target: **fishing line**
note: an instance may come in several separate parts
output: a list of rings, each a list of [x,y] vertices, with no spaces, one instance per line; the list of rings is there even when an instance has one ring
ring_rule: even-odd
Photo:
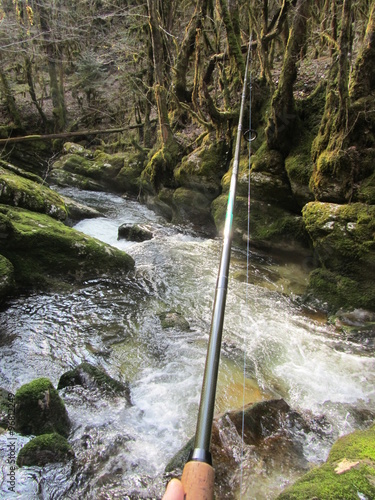
[[[244,134],[245,138],[248,142],[248,193],[247,216],[247,238],[246,261],[246,281],[245,304],[246,311],[249,302],[249,298],[248,294],[249,284],[250,252],[250,211],[251,189],[250,177],[251,163],[251,142],[256,139],[257,135],[255,131],[252,128],[252,73],[250,49],[252,38],[250,32],[249,49],[248,53],[249,63],[249,129]],[[244,327],[243,332],[243,392],[242,415],[241,444],[241,455],[240,478],[240,498],[242,498],[242,494],[244,477],[244,457],[245,453],[244,434],[245,423],[244,420],[245,412],[246,380],[247,365],[246,354],[247,337],[246,330]]]

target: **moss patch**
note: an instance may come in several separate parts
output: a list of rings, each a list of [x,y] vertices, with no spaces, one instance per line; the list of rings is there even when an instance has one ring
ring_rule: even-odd
[[[17,458],[17,464],[19,467],[26,466],[38,466],[42,467],[49,463],[63,462],[74,457],[73,451],[67,440],[57,433],[51,433],[38,436],[29,441],[19,452]]]
[[[0,300],[10,294],[15,287],[14,272],[14,268],[11,262],[7,259],[4,256],[0,255]]]
[[[329,500],[358,500],[358,498],[375,498],[375,429],[373,427],[366,431],[357,431],[341,438],[334,444],[325,464],[312,470],[305,475],[292,486],[279,495],[278,500],[304,500],[308,499]]]

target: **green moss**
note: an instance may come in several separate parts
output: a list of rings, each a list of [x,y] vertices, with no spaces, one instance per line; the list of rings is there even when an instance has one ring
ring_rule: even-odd
[[[57,193],[47,187],[21,176],[17,175],[11,171],[0,166],[0,203],[26,208],[38,212],[45,213],[59,220],[66,220],[67,213],[64,201]]]
[[[356,500],[363,497],[370,499],[375,497],[375,431],[374,427],[365,431],[357,431],[341,438],[334,444],[328,458],[327,462],[323,465],[314,469],[306,474],[292,486],[279,495],[278,500],[305,500],[309,499],[326,500]]]
[[[344,457],[349,460],[370,460],[375,462],[375,426],[373,425],[369,430],[358,430],[352,433],[339,438],[333,445],[328,457],[327,462],[333,464]]]
[[[15,416],[16,422],[15,429],[22,434],[27,435],[38,435],[52,432],[56,432],[64,436],[69,435],[70,424],[64,403],[48,378],[40,378],[22,386],[15,394]]]
[[[51,433],[38,436],[29,441],[19,452],[17,458],[17,464],[19,467],[26,466],[40,466],[42,467],[49,463],[62,462],[73,458],[74,454],[72,449],[67,440],[57,433]]]
[[[372,204],[370,205],[375,205],[375,172],[367,178],[360,184],[357,197],[358,197],[358,201],[365,203]]]
[[[153,192],[163,186],[166,187],[174,187],[173,171],[178,162],[180,153],[179,148],[176,142],[171,139],[169,142],[155,152],[151,153],[151,156],[141,176],[141,183],[143,188],[147,191]]]

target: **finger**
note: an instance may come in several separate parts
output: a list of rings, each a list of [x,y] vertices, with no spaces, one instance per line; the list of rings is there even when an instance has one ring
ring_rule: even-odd
[[[177,479],[172,479],[169,483],[167,487],[167,489],[164,495],[162,500],[184,500],[184,493],[183,488],[181,482]]]

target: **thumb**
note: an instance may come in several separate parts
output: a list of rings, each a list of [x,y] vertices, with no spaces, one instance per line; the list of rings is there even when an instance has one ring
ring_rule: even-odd
[[[184,491],[182,485],[182,483],[177,479],[172,479],[168,484],[167,488],[162,500],[184,500]]]

